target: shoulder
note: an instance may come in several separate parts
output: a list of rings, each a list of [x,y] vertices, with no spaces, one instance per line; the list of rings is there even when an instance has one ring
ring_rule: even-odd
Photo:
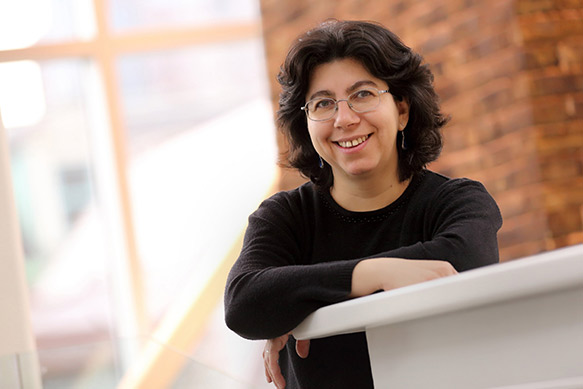
[[[491,197],[483,184],[478,181],[467,178],[450,178],[444,175],[432,171],[426,170],[421,181],[420,186],[423,192],[424,193],[435,200],[445,196],[469,194],[481,193]]]
[[[304,241],[307,234],[312,227],[314,218],[318,217],[313,210],[321,208],[318,204],[321,198],[315,186],[311,183],[307,183],[293,190],[277,192],[263,201],[256,210],[248,218],[247,236],[252,237],[260,236],[264,237],[268,236],[273,237],[278,240],[280,245],[285,237],[293,237],[294,241],[299,242]]]
[[[314,184],[308,182],[295,189],[277,192],[262,202],[259,207],[252,215],[265,217],[274,216],[296,216],[301,214],[305,211],[315,207],[318,202],[320,197],[317,189]]]
[[[424,196],[430,207],[434,212],[456,212],[454,213],[463,212],[467,214],[477,213],[482,214],[488,214],[497,224],[502,222],[502,218],[498,207],[494,199],[489,193],[483,184],[478,181],[467,178],[452,178],[430,171],[426,171],[421,184],[421,195]]]

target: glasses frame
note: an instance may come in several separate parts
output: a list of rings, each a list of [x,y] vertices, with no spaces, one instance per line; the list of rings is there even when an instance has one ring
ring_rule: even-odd
[[[305,112],[308,119],[319,122],[333,119],[336,114],[338,110],[338,103],[342,101],[346,101],[350,109],[357,113],[364,113],[373,111],[377,109],[380,104],[381,98],[380,100],[381,95],[385,93],[389,93],[389,89],[379,90],[373,87],[359,89],[352,93],[345,99],[335,99],[330,97],[326,97],[322,98],[320,97],[309,100],[304,106],[300,107],[301,110]],[[349,100],[352,96],[356,94],[366,90],[373,90],[378,92],[378,101],[377,105],[373,108],[363,111],[355,109]],[[322,100],[325,99],[334,101],[334,111],[333,109],[332,114],[329,118],[321,119],[314,119],[310,117],[308,106],[310,103],[316,100]]]

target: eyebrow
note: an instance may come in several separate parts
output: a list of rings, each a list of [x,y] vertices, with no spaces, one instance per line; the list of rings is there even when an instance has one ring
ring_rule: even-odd
[[[349,94],[362,87],[363,86],[372,86],[377,87],[376,83],[370,80],[360,80],[362,81],[358,81],[346,89],[346,93]],[[321,90],[312,94],[308,99],[308,101],[314,99],[314,98],[323,96],[324,97],[330,97],[334,94],[331,91],[327,90]]]

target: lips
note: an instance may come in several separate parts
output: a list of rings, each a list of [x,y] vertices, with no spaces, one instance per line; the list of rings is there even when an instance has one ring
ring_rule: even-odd
[[[334,142],[336,143],[341,147],[347,149],[349,149],[357,146],[366,141],[370,136],[371,135],[367,135],[351,140]]]

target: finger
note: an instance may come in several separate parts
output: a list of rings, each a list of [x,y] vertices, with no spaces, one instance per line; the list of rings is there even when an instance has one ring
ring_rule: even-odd
[[[267,374],[269,375],[268,382],[269,383],[273,382],[275,384],[276,388],[281,389],[285,388],[286,383],[281,371],[278,361],[279,359],[279,353],[281,349],[285,346],[285,341],[282,346],[283,339],[278,338],[268,342],[264,351],[264,362],[266,369]]]
[[[271,383],[272,381],[271,375],[268,366],[268,357],[269,351],[265,350],[264,350],[263,354],[264,366],[264,370],[267,383]]]
[[[310,345],[310,340],[297,340],[296,343],[296,351],[298,355],[299,356],[304,359],[308,357]]]
[[[278,363],[278,357],[277,359],[272,357],[271,359],[270,357],[269,369],[270,375],[273,383],[275,384],[278,389],[282,389],[285,388],[286,383],[281,371],[280,367]]]

